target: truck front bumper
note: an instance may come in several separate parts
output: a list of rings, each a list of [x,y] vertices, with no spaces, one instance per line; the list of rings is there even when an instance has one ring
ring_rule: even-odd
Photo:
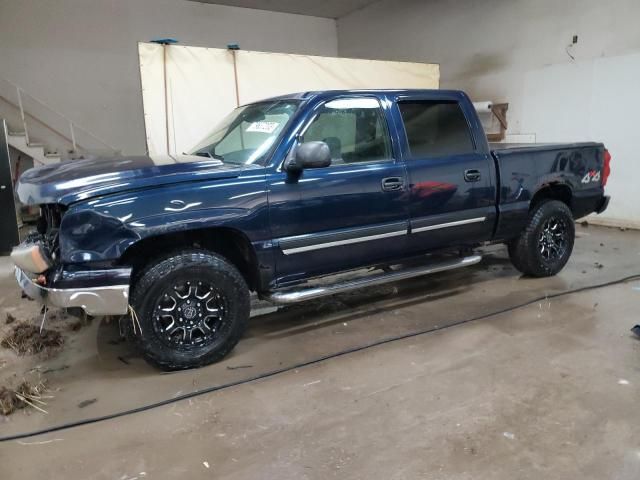
[[[49,288],[36,283],[29,274],[16,266],[15,273],[18,283],[26,295],[44,305],[62,308],[81,308],[88,314],[93,316],[114,315],[123,315],[128,312],[129,298],[129,284],[99,286],[64,288]]]

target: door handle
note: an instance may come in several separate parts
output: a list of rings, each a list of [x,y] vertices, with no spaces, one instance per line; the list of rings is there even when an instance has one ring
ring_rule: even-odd
[[[381,183],[383,191],[399,191],[403,189],[404,185],[404,180],[400,177],[389,177],[382,179]]]
[[[479,170],[475,169],[469,169],[464,171],[464,178],[466,182],[476,182],[480,180],[481,178],[481,174]]]

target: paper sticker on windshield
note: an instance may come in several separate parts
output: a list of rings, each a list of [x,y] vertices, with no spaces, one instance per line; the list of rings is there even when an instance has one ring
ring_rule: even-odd
[[[251,124],[246,130],[246,132],[253,132],[266,133],[270,134],[274,132],[280,124],[277,122],[259,121]]]

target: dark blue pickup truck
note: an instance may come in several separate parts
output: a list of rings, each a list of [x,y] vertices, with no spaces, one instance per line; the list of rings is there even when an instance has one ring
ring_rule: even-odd
[[[506,243],[514,266],[526,275],[541,277],[557,274],[568,261],[574,242],[574,218],[605,210],[609,201],[603,190],[609,174],[610,155],[601,143],[530,146],[489,146],[474,107],[466,95],[460,91],[388,90],[384,91],[323,91],[283,96],[239,107],[187,154],[158,157],[129,157],[74,161],[30,170],[22,175],[17,188],[21,202],[42,208],[38,230],[13,250],[17,280],[27,294],[51,306],[83,309],[90,315],[132,315],[128,333],[151,363],[165,369],[190,368],[222,359],[236,345],[249,321],[251,291],[276,303],[290,303],[371,285],[479,263],[473,248],[489,242]],[[380,267],[361,277],[332,281],[330,275],[364,267]]]

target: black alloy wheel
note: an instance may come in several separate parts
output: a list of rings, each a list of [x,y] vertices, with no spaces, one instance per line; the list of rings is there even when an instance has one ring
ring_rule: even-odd
[[[222,334],[227,326],[226,317],[227,302],[223,293],[207,282],[197,281],[182,281],[168,287],[159,298],[154,309],[155,314],[154,329],[159,338],[169,347],[185,350],[195,347],[201,347],[213,343]]]
[[[550,262],[556,261],[564,256],[567,248],[567,227],[565,221],[561,218],[552,215],[543,225],[538,240],[538,245],[542,258]]]

